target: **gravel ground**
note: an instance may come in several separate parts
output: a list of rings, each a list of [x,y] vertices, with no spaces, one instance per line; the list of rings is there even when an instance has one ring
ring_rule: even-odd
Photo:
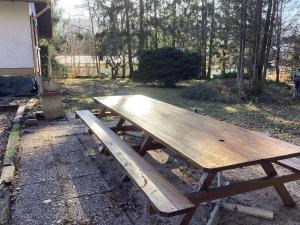
[[[119,181],[124,173],[112,156],[100,156],[98,151],[100,144],[93,136],[87,134],[87,127],[79,120],[72,119],[68,121],[41,122],[37,127],[23,129],[21,149],[18,155],[19,159],[16,184],[14,186],[14,194],[15,198],[13,206],[11,225],[47,225],[51,224],[66,225],[167,225],[177,224],[178,217],[167,218],[147,215],[147,199],[131,182],[123,183]],[[288,183],[287,187],[297,204],[296,208],[289,209],[284,206],[275,191],[271,188],[238,195],[228,198],[228,202],[274,211],[274,220],[267,220],[223,210],[219,224],[224,225],[300,225],[300,219],[299,206],[300,202],[299,181]],[[148,151],[145,159],[161,172],[165,177],[181,191],[188,192],[195,190],[197,182],[202,175],[200,171],[192,166],[173,152],[167,149]],[[252,179],[263,175],[262,169],[256,165],[251,167],[225,171],[224,176],[225,181],[237,182],[248,179]],[[200,206],[189,225],[205,225],[213,205],[209,203]],[[125,141],[139,144],[142,139],[127,135]],[[288,172],[283,168],[275,167],[280,174]]]

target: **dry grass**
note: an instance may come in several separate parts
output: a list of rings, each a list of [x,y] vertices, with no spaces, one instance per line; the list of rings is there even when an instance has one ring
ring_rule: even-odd
[[[98,105],[93,101],[92,97],[96,96],[134,94],[141,94],[173,104],[203,114],[211,116],[231,123],[239,126],[258,131],[268,131],[274,137],[293,143],[300,145],[300,100],[292,97],[292,91],[286,86],[279,86],[272,83],[267,85],[265,93],[259,98],[246,102],[240,102],[233,96],[234,92],[230,91],[232,88],[229,83],[222,85],[221,81],[206,82],[206,86],[213,88],[218,87],[222,94],[222,99],[218,102],[218,98],[211,100],[210,99],[202,100],[186,97],[183,93],[185,89],[202,82],[196,81],[192,81],[181,84],[181,88],[146,87],[138,85],[127,80],[123,81],[99,80],[87,79],[89,80],[68,79],[61,82],[66,91],[64,102],[65,108],[69,111],[74,111],[78,109],[83,109],[98,110]],[[230,101],[222,101],[224,97],[234,99]]]

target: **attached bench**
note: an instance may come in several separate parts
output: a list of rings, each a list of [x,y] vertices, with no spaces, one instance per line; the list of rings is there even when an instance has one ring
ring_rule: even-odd
[[[195,206],[178,190],[170,183],[141,156],[132,148],[102,122],[94,115],[90,111],[85,110],[75,112],[87,125],[125,170],[127,174],[136,185],[137,187],[141,189],[150,201],[155,210],[162,216],[168,217],[187,213],[194,210]]]

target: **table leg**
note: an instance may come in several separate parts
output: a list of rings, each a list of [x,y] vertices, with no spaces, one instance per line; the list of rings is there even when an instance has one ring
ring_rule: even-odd
[[[108,108],[103,108],[100,113],[98,117],[100,119],[105,116],[107,109]]]
[[[201,178],[198,184],[198,191],[203,191],[208,190],[209,187],[216,174],[217,173],[214,172],[210,173],[204,173]],[[196,206],[194,210],[188,213],[183,216],[179,223],[179,225],[188,225],[194,214],[196,210],[200,203],[195,200],[194,202],[192,197],[190,199],[195,205]]]
[[[120,118],[116,126],[114,127],[113,128],[114,132],[119,133],[117,132],[122,131],[122,127],[125,122],[125,119],[124,118]]]
[[[288,207],[294,207],[295,205],[295,203],[288,191],[283,183],[278,183],[273,186],[280,197],[285,205]],[[269,177],[273,177],[277,175],[277,172],[272,164],[273,163],[267,162],[266,163],[262,163],[261,165],[263,169],[267,175]]]
[[[147,146],[150,146],[152,143],[154,139],[151,137],[147,135],[147,137],[146,135],[139,151],[137,152],[142,156],[144,156],[147,151]]]
[[[137,152],[142,156],[144,156],[148,149],[147,147],[152,144],[153,140],[153,138],[147,135],[148,136],[145,136],[144,140],[140,148]],[[124,175],[121,180],[122,182],[126,182],[130,181],[129,177],[125,174]]]

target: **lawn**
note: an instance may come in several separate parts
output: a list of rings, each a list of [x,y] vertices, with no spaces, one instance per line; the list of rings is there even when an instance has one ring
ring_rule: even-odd
[[[202,81],[192,81],[181,84],[181,88],[167,88],[152,86],[142,86],[127,80],[119,80],[115,81],[109,80],[77,79],[67,79],[60,81],[65,90],[64,99],[64,106],[67,112],[71,112],[80,109],[98,110],[98,105],[93,101],[92,97],[96,96],[113,95],[138,94],[144,95],[176,105],[180,107],[206,115],[243,127],[253,130],[267,133],[276,138],[300,145],[300,101],[296,99],[292,98],[291,91],[284,85],[277,86],[271,85],[267,85],[266,92],[260,100],[243,102],[235,101],[225,101],[216,99],[210,100],[210,98],[203,100],[189,98],[184,94],[189,86]],[[235,96],[231,96],[227,92],[224,84],[219,91],[222,92],[221,95],[229,95],[229,98],[235,99]],[[214,88],[219,87],[214,84],[217,83],[213,81],[206,84],[209,87]]]

